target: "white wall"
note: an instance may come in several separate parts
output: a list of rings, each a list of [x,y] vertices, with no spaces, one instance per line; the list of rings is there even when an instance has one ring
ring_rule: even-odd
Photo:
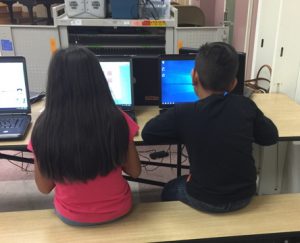
[[[233,45],[238,51],[247,51],[244,49],[245,43],[245,38],[247,25],[248,9],[249,0],[237,0],[235,4],[235,13],[234,24]]]
[[[217,26],[223,25],[224,19],[225,0],[216,0],[215,3],[215,12],[214,21],[214,25]]]
[[[250,79],[255,77],[252,76],[251,78],[251,72],[253,60],[253,56],[255,39],[256,27],[257,27],[256,24],[257,17],[258,5],[259,0],[253,0],[251,16],[251,22],[249,27],[250,29],[249,38],[249,42],[247,56],[245,75],[245,80]]]

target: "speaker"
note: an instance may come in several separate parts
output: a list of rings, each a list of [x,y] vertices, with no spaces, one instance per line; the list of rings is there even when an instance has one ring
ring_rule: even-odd
[[[106,1],[104,0],[65,0],[65,10],[68,17],[73,18],[105,18],[106,14]]]

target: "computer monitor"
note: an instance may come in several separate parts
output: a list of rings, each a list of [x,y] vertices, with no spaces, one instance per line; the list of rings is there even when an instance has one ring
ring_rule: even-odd
[[[132,79],[132,63],[131,58],[127,57],[99,57],[99,62],[108,83],[113,98],[116,104],[120,107],[125,109],[129,109],[133,107],[133,102]]]
[[[161,85],[160,106],[161,108],[165,108],[173,106],[175,104],[195,101],[199,99],[195,93],[194,88],[192,84],[192,79],[191,72],[194,67],[195,63],[195,55],[175,55],[162,55],[159,60],[159,76]]]
[[[9,113],[7,114],[16,113],[28,113],[31,109],[29,101],[28,84],[26,66],[26,62],[24,57],[12,56],[14,57],[0,57],[0,113]]]
[[[239,66],[239,68],[237,74],[237,81],[238,81],[236,86],[232,92],[232,93],[236,94],[243,95],[244,90],[245,72],[246,54],[243,52],[238,52]],[[179,54],[186,55],[190,55],[188,54],[194,55],[199,52],[199,48],[185,47],[183,47],[179,49]]]

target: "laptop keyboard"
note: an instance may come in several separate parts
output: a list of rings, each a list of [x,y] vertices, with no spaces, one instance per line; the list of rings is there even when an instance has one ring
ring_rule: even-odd
[[[7,128],[17,128],[21,126],[22,122],[22,121],[24,118],[17,117],[13,118],[9,118],[1,117],[0,120],[0,128],[4,129]]]

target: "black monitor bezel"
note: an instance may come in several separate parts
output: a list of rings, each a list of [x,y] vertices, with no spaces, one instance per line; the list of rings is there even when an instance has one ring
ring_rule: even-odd
[[[134,77],[133,76],[133,66],[132,57],[130,56],[97,56],[99,63],[100,66],[100,62],[129,62],[130,64],[130,70],[131,88],[131,104],[130,106],[126,105],[119,105],[115,104],[123,110],[133,110],[134,108],[134,98],[133,81]]]

